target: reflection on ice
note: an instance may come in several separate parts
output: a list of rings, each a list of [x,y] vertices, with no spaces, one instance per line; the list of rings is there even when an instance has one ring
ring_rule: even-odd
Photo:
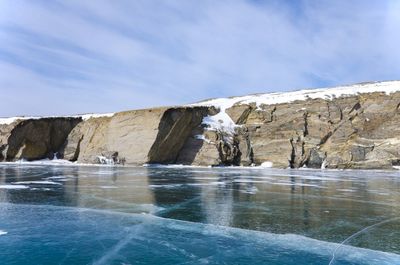
[[[0,189],[28,189],[29,187],[30,186],[22,185],[0,185]]]
[[[0,227],[9,232],[7,238],[21,230],[26,231],[25,240],[43,234],[48,242],[61,243],[59,237],[66,237],[70,242],[58,246],[71,251],[69,258],[79,253],[78,249],[85,245],[97,251],[87,263],[112,264],[132,263],[132,258],[159,258],[163,264],[176,264],[182,261],[197,265],[201,262],[236,264],[264,264],[266,260],[273,260],[268,264],[289,264],[300,255],[306,256],[303,264],[328,264],[332,254],[340,242],[350,239],[335,252],[335,264],[383,264],[395,256],[383,252],[400,253],[400,219],[377,226],[373,225],[400,215],[400,176],[398,172],[371,171],[324,171],[247,168],[236,169],[232,168],[154,167],[113,167],[20,165],[0,164],[0,202],[5,203],[0,211]],[[40,225],[43,231],[37,230],[35,219],[46,221],[48,225]],[[59,233],[53,237],[50,231],[58,220]],[[22,206],[26,204],[38,205],[69,206],[65,208],[38,206]],[[372,259],[375,254],[379,261],[365,262],[367,257]],[[32,210],[27,212],[20,211],[18,207]],[[72,242],[77,240],[83,245],[76,246]],[[230,260],[229,254],[235,257],[240,261]],[[7,245],[0,237],[0,246]],[[362,230],[372,225],[371,229]],[[58,258],[65,254],[60,252]],[[76,264],[87,264],[80,261]],[[349,263],[352,258],[355,262]]]
[[[12,184],[31,184],[48,185],[61,185],[63,184],[51,181],[17,181],[19,182],[13,182]]]
[[[354,247],[344,246],[334,243],[325,242],[293,234],[280,235],[234,228],[154,217],[150,215],[128,214],[77,208],[0,204],[0,217],[9,216],[2,225],[12,233],[0,238],[1,251],[0,260],[5,263],[23,264],[27,260],[43,261],[44,263],[53,264],[63,260],[64,264],[167,264],[256,264],[328,264],[335,251],[335,258],[332,264],[369,264],[373,265],[398,264],[400,260],[399,255]],[[28,232],[25,228],[30,222],[36,223]],[[17,248],[20,255],[12,255]]]

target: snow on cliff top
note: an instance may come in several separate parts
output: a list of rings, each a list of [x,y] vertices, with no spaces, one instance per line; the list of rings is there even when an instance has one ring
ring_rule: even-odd
[[[31,117],[27,116],[23,116],[4,118],[0,118],[0,125],[7,125],[12,123],[18,120],[39,119],[42,118],[49,118],[66,117],[64,118],[72,117],[77,118],[81,117],[83,120],[87,120],[91,118],[107,117],[111,117],[116,113],[105,113],[101,114],[86,114],[82,115],[64,116],[44,116],[46,117],[35,116]]]
[[[268,105],[292,102],[297,100],[318,99],[316,98],[331,99],[343,96],[350,96],[364,93],[381,92],[388,94],[400,91],[400,81],[386,81],[384,82],[379,82],[363,83],[351,85],[328,88],[309,89],[289,92],[281,92],[251,95],[227,98],[222,98],[212,99],[188,105],[191,106],[213,106],[218,107],[222,111],[236,104],[244,104],[255,103],[258,107],[262,104]]]
[[[246,104],[255,103],[258,108],[262,104],[268,105],[292,102],[298,100],[303,100],[320,98],[325,99],[331,99],[343,96],[349,96],[363,93],[382,92],[389,94],[400,90],[400,81],[388,81],[384,82],[366,83],[329,88],[309,89],[290,92],[283,92],[260,94],[251,95],[227,98],[220,98],[208,100],[188,105],[189,106],[213,106],[219,109],[219,113],[205,117],[204,116],[202,124],[206,125],[206,130],[211,130],[223,133],[227,137],[224,137],[226,142],[231,142],[237,126],[231,118],[226,112],[226,110],[236,104]]]
[[[329,88],[324,88],[310,89],[288,92],[280,92],[233,97],[229,98],[217,98],[187,105],[188,106],[214,106],[220,109],[221,114],[219,114],[218,120],[225,120],[227,124],[231,123],[231,119],[224,115],[225,110],[235,104],[244,104],[255,103],[258,107],[262,104],[268,105],[292,102],[297,100],[318,99],[316,98],[331,99],[343,96],[349,96],[363,93],[382,92],[388,94],[400,91],[400,81],[385,81],[383,82],[377,82],[365,83]],[[107,113],[103,114],[91,114],[68,116],[60,116],[63,117],[82,117],[83,120],[87,120],[91,118],[106,117],[112,117],[115,113]],[[10,124],[17,120],[35,119],[44,118],[46,117],[21,117],[0,118],[0,125],[6,124]],[[214,121],[209,120],[208,123],[213,123]]]

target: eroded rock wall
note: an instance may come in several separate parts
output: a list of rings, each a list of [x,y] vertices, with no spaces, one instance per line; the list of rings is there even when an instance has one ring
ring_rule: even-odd
[[[400,92],[388,94],[376,92],[325,99],[321,98],[301,100],[288,103],[258,105],[254,103],[234,105],[224,111],[236,125],[230,132],[209,127],[202,123],[206,117],[215,115],[221,110],[214,107],[200,106],[145,109],[117,113],[110,117],[95,117],[85,120],[78,118],[49,118],[21,120],[8,125],[0,125],[0,161],[14,161],[20,159],[34,160],[53,157],[56,152],[64,159],[86,163],[100,163],[110,160],[117,163],[139,165],[150,163],[178,164],[211,166],[222,165],[259,165],[266,162],[274,167],[285,168],[289,167],[334,168],[348,168],[367,169],[372,168],[389,169],[400,165]]]
[[[313,99],[273,105],[262,105],[258,107],[254,105],[235,105],[226,111],[239,124],[248,129],[250,141],[253,151],[253,162],[257,165],[269,160],[274,166],[283,168],[288,167],[296,168],[305,166],[315,168],[391,168],[399,163],[400,151],[400,112],[399,108],[400,98],[400,92],[388,94],[377,92],[330,99]]]
[[[106,156],[118,154],[118,159],[124,163],[134,165],[142,165],[146,163],[176,163],[177,158],[186,140],[191,134],[193,130],[201,127],[201,123],[204,117],[208,115],[211,108],[205,107],[185,108],[187,107],[179,107],[175,108],[160,108],[130,111],[117,113],[111,117],[102,117],[89,119],[77,125],[67,138],[64,151],[64,158],[73,161],[77,161],[83,163],[98,163],[98,156]]]
[[[62,151],[63,145],[70,132],[77,124],[81,122],[82,118],[43,118],[41,119],[30,119],[18,121],[8,125],[4,125],[0,126],[0,160],[7,161],[13,161],[21,159],[30,160],[35,160],[47,158],[53,158],[55,153]]]

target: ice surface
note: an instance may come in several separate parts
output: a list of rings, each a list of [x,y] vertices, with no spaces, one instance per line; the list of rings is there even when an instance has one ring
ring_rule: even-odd
[[[114,186],[100,186],[100,188],[105,189],[115,189],[119,187]]]
[[[397,264],[400,252],[400,220],[393,219],[399,209],[398,196],[399,175],[397,171],[350,171],[277,169],[254,167],[243,168],[171,167],[128,167],[36,165],[35,164],[0,164],[0,185],[17,186],[10,183],[25,183],[26,189],[0,189],[0,229],[9,232],[7,236],[0,237],[0,260],[14,264],[23,264],[27,257],[49,264],[92,264],[96,262],[100,264],[196,264],[203,262],[210,264],[328,264],[335,250],[334,264]],[[20,251],[20,259],[13,254],[16,248]],[[60,185],[37,184],[49,181]],[[343,246],[338,243],[348,239]]]
[[[22,185],[0,185],[0,189],[6,189],[10,190],[15,189],[28,189],[29,187],[30,186]]]
[[[28,259],[56,265],[62,261],[66,264],[133,264],[198,264],[202,263],[213,264],[280,264],[291,265],[328,264],[335,251],[335,258],[332,264],[368,264],[373,265],[400,264],[400,255],[326,242],[292,234],[277,234],[206,224],[167,219],[148,215],[120,213],[116,212],[66,207],[0,204],[1,214],[14,217],[14,219],[6,218],[1,224],[14,230],[7,237],[7,241],[0,239],[0,260],[14,264],[23,264]],[[18,249],[18,255],[11,255]]]
[[[60,159],[43,159],[39,160],[29,161],[22,159],[14,162],[0,162],[0,165],[22,165],[26,166],[31,165],[31,166],[40,165],[47,166],[45,165],[52,166],[101,166],[110,166],[108,165],[93,164],[87,163],[82,163],[72,162],[68,160]]]
[[[18,182],[13,182],[13,184],[32,184],[49,185],[61,185],[63,184],[51,181],[20,181]]]

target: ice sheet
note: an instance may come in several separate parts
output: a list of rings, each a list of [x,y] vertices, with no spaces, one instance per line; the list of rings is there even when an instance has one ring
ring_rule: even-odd
[[[120,264],[124,263],[171,264],[198,264],[204,262],[208,264],[282,264],[291,265],[328,264],[335,252],[335,257],[332,264],[354,264],[385,265],[400,263],[400,256],[395,254],[326,242],[292,234],[278,234],[206,224],[174,220],[139,214],[133,214],[77,208],[46,206],[33,206],[0,204],[1,212],[18,219],[5,219],[1,225],[13,227],[13,233],[7,236],[7,242],[0,240],[0,259],[6,263],[12,260],[16,265],[29,259],[38,261],[45,260],[52,264],[62,262],[69,264]],[[16,249],[19,251],[19,255],[10,256]],[[46,244],[51,237],[51,244]],[[22,235],[24,240],[18,240]]]

